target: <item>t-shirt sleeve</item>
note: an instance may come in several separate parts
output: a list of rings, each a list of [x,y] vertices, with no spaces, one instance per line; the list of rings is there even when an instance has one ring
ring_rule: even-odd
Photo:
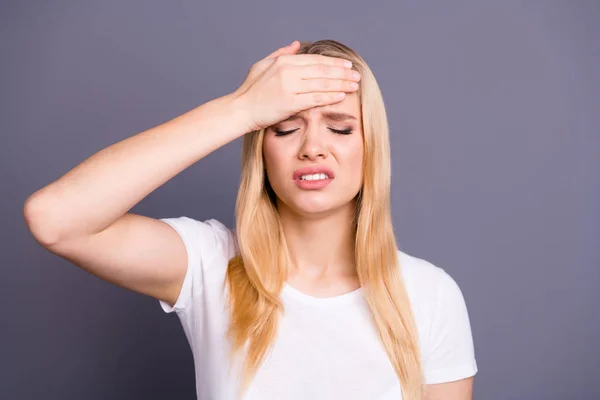
[[[207,279],[206,274],[219,256],[224,256],[231,252],[232,231],[219,221],[214,219],[202,221],[183,216],[175,218],[161,218],[160,220],[171,226],[179,235],[184,243],[187,254],[188,265],[178,298],[173,306],[163,300],[158,300],[165,314],[175,312],[180,315],[191,309],[194,299],[198,300],[203,296],[204,284]]]
[[[429,336],[429,347],[424,359],[425,384],[431,384],[449,382],[458,380],[473,376],[478,371],[474,351],[474,345],[468,312],[462,292],[455,280],[446,272],[441,269],[439,271],[435,310],[433,314]]]

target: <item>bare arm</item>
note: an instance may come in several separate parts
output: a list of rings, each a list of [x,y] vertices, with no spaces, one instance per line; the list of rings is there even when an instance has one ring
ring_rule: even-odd
[[[206,155],[241,135],[246,123],[241,108],[237,107],[233,97],[225,96],[204,104],[165,123],[109,146],[90,157],[56,181],[34,193],[27,201],[25,207],[25,216],[32,233],[42,244],[51,246],[78,236],[95,234],[101,232],[158,187]]]
[[[96,276],[115,284],[174,304],[188,264],[185,248],[177,233],[168,225],[155,219],[129,213],[130,208],[168,180],[206,155],[243,134],[247,123],[243,110],[232,96],[226,96],[206,103],[172,120],[105,148],[84,161],[59,179],[31,195],[25,203],[24,216],[28,226],[37,241],[50,251],[70,261]]]
[[[187,266],[187,257],[184,244],[175,230],[161,221],[128,212],[132,207],[161,185],[208,154],[247,132],[269,126],[299,111],[340,101],[339,92],[351,92],[350,82],[356,80],[344,60],[316,55],[292,55],[297,49],[297,43],[280,49],[253,65],[246,79],[234,93],[208,102],[169,121],[105,148],[84,161],[55,181],[32,194],[25,202],[23,213],[26,223],[36,240],[50,251],[72,262],[92,274],[112,283],[174,304],[179,294]]]
[[[475,378],[472,377],[464,379],[456,381],[444,383],[427,385],[426,390],[425,400],[472,400],[473,384]]]

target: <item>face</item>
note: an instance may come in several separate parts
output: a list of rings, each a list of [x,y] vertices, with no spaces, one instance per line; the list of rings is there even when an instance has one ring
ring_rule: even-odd
[[[265,133],[263,144],[263,152],[267,177],[277,197],[278,207],[286,207],[299,214],[307,216],[326,213],[344,207],[352,206],[351,201],[358,193],[362,186],[363,138],[360,104],[357,93],[350,93],[342,101],[332,105],[316,107],[297,114],[268,128]]]

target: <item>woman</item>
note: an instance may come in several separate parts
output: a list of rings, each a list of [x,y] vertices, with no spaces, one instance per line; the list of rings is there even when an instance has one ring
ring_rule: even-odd
[[[326,40],[313,43],[293,43],[256,62],[237,91],[202,105],[170,121],[103,149],[51,184],[34,193],[25,203],[24,214],[31,232],[44,247],[104,280],[158,299],[165,312],[177,312],[194,355],[198,399],[443,399],[470,400],[476,365],[467,310],[459,287],[443,269],[397,249],[390,213],[390,162],[387,119],[378,84],[361,56],[339,42]],[[242,153],[242,177],[236,208],[236,230],[230,229],[215,219],[200,221],[185,217],[158,220],[127,212],[148,194],[193,163],[245,133]]]

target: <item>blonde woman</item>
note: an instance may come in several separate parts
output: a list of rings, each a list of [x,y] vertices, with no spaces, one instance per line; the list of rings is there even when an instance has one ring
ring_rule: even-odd
[[[330,39],[312,43],[295,41],[254,64],[242,85],[235,92],[208,102],[172,120],[103,149],[57,180],[30,196],[23,211],[32,234],[47,249],[106,281],[158,299],[164,311],[177,313],[193,351],[198,399],[293,400],[360,400],[422,399],[471,400],[473,377],[477,371],[469,319],[462,293],[454,280],[443,269],[397,249],[390,211],[390,154],[386,113],[378,84],[363,58],[346,46]],[[184,216],[157,220],[128,212],[132,207],[155,189],[209,153],[243,135],[242,174],[236,206],[236,227],[229,228],[215,218],[201,221]]]

